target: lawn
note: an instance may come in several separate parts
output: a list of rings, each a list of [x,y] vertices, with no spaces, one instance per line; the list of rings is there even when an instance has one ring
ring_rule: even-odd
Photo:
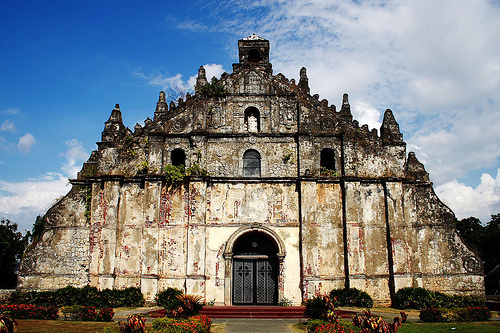
[[[449,333],[452,332],[456,333],[460,332],[489,333],[496,333],[500,332],[500,322],[494,322],[462,323],[404,323],[397,333],[440,333],[445,332]],[[301,332],[307,332],[305,324],[298,324],[293,326],[293,331],[298,333]],[[343,324],[346,329],[351,329],[355,332],[359,332],[360,329],[352,326],[350,322],[343,320]]]
[[[105,327],[108,326],[115,329],[116,332],[119,332],[119,327],[117,322],[87,322],[75,321],[53,320],[29,320],[17,319],[18,326],[17,327],[16,333],[94,333],[102,333]],[[224,333],[223,324],[213,324],[211,328],[211,333]],[[149,332],[151,329],[151,323],[146,323],[146,328]]]
[[[500,322],[478,322],[474,323],[415,323],[403,324],[398,333],[429,333],[454,332],[456,333],[461,332],[474,332],[481,333],[500,332]]]

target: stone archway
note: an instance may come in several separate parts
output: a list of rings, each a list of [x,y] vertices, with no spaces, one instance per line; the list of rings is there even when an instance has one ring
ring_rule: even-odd
[[[280,237],[271,229],[258,224],[254,224],[239,229],[229,237],[224,253],[225,263],[225,304],[253,305],[276,304],[283,295],[283,279],[282,274],[283,262],[286,252],[284,244]]]

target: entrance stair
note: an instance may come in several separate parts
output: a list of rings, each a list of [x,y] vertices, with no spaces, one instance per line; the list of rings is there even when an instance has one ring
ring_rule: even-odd
[[[306,318],[304,315],[305,307],[301,306],[291,306],[287,307],[279,306],[205,306],[201,311],[201,313],[211,318],[243,318],[256,319],[299,318]],[[353,311],[341,310],[337,310],[341,318],[350,318],[357,313]],[[165,316],[165,310],[161,309],[162,310],[153,311],[148,313],[152,318]]]
[[[211,318],[288,318],[304,318],[305,307],[299,306],[291,306],[287,307],[279,306],[206,306],[202,309],[201,313]]]

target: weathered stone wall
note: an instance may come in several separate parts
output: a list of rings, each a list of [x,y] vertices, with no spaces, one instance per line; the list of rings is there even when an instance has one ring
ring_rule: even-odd
[[[453,227],[454,215],[436,196],[424,167],[411,152],[406,157],[406,144],[391,110],[386,110],[380,131],[370,130],[353,119],[346,93],[339,108],[310,94],[306,69],[301,69],[298,83],[279,74],[273,76],[269,56],[269,42],[254,36],[240,42],[240,63],[234,64],[232,74],[224,73],[219,81],[208,83],[204,68],[200,67],[194,94],[167,105],[164,91],[160,93],[153,120],[147,118],[143,126],[136,124],[133,132],[124,126],[118,104],[105,124],[101,142],[84,165],[69,194],[47,212],[47,229],[42,239],[31,247],[22,262],[19,289],[56,289],[67,285],[82,286],[88,284],[102,288],[139,287],[150,302],[159,291],[172,286],[220,304],[232,304],[233,245],[247,233],[258,232],[276,245],[278,298],[286,297],[296,303],[336,288],[355,287],[369,293],[378,304],[388,304],[396,291],[401,287],[418,286],[450,293],[485,294],[480,259],[463,244]],[[170,183],[164,172],[165,165],[182,164],[209,172],[186,178],[183,182]],[[260,169],[245,174],[245,152],[257,150]],[[184,154],[186,160],[172,157],[174,152]]]
[[[88,272],[90,261],[88,256],[89,250],[89,230],[87,220],[85,216],[87,190],[79,186],[74,186],[72,190],[49,210],[45,216],[46,229],[42,237],[35,243],[31,245],[22,261],[20,269],[18,288],[24,290],[46,290],[55,289],[69,285],[80,287],[88,285]]]

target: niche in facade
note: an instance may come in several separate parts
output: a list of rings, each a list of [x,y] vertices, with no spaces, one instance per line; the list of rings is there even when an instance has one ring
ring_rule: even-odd
[[[254,107],[248,107],[245,111],[245,122],[246,130],[249,132],[259,132],[260,130],[260,113],[258,109]]]
[[[261,165],[260,154],[255,150],[247,150],[244,155],[243,158],[243,175],[246,177],[260,177],[261,173]]]
[[[335,165],[334,150],[329,148],[326,148],[321,151],[320,163],[320,167],[325,168],[331,170],[335,170]]]
[[[186,156],[183,150],[179,148],[172,150],[171,155],[171,164],[174,166],[185,165],[186,160]]]

